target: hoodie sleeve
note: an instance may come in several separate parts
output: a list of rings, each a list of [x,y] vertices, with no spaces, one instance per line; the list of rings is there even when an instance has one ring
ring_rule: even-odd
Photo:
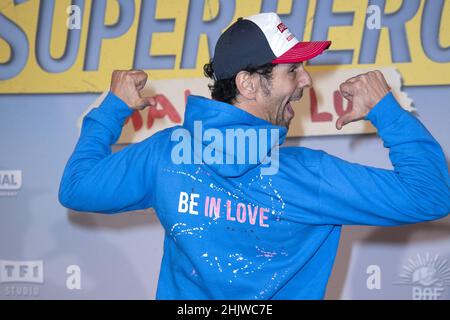
[[[365,166],[348,162],[323,152],[320,169],[319,200],[319,220],[325,224],[396,225],[432,220],[444,217],[450,212],[450,181],[445,156],[440,146],[423,125],[411,114],[400,106],[390,92],[366,115],[366,120],[370,120],[378,130],[378,134],[383,141],[384,147],[389,148],[389,156],[394,169],[388,170]]]
[[[74,151],[66,165],[60,185],[59,194],[59,200],[62,205],[73,210],[106,213],[112,213],[149,208],[153,203],[152,182],[154,173],[155,153],[154,149],[153,136],[144,141],[125,148],[118,152],[112,154],[111,145],[116,142],[120,135],[124,122],[134,111],[110,91],[99,107],[92,110],[84,118],[80,137]]]

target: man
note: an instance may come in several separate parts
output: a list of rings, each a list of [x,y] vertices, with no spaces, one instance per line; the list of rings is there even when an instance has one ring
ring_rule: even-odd
[[[389,151],[394,170],[384,170],[347,162],[321,151],[298,147],[280,148],[294,114],[290,102],[301,99],[304,88],[311,86],[311,78],[301,63],[316,56],[329,47],[330,42],[298,42],[275,13],[265,13],[238,20],[223,33],[216,46],[212,63],[205,66],[205,73],[214,79],[211,89],[213,100],[192,95],[188,99],[183,125],[163,130],[142,142],[112,154],[110,147],[119,137],[124,120],[135,110],[155,105],[155,99],[140,94],[148,78],[143,71],[117,71],[113,73],[110,92],[102,103],[85,117],[79,141],[67,165],[61,183],[59,199],[64,206],[81,211],[113,213],[153,207],[165,231],[164,252],[157,293],[158,299],[322,299],[337,250],[341,227],[345,224],[391,226],[437,219],[448,215],[450,204],[449,176],[444,155],[438,143],[418,120],[400,107],[381,73],[376,71],[351,78],[340,86],[341,94],[353,104],[352,110],[338,119],[336,125],[338,129],[350,122],[364,119],[372,122]],[[239,144],[232,144],[245,133]],[[269,163],[273,170],[264,171]],[[224,136],[226,141],[217,141]]]

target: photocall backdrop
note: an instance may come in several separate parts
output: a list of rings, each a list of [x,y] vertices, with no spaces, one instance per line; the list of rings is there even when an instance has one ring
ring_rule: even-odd
[[[115,150],[142,140],[163,128],[183,123],[185,98],[190,94],[209,95],[202,67],[211,57],[215,43],[223,30],[239,17],[275,10],[299,40],[308,41],[330,39],[333,43],[329,51],[305,65],[313,77],[314,87],[306,91],[303,100],[294,105],[296,113],[286,144],[324,150],[349,161],[391,170],[388,154],[372,125],[365,121],[349,124],[341,131],[335,130],[334,123],[349,107],[338,91],[340,82],[354,75],[376,69],[382,70],[402,106],[416,115],[440,143],[448,160],[450,149],[449,121],[450,81],[450,0],[134,0],[0,0],[0,299],[154,299],[158,279],[164,232],[151,209],[115,215],[103,215],[74,212],[61,206],[57,199],[59,183],[65,164],[77,141],[83,116],[100,102],[108,88],[113,69],[144,69],[150,76],[144,93],[157,96],[158,107],[134,113],[127,121]],[[338,254],[325,298],[332,299],[450,299],[450,221],[448,217],[438,221],[406,226],[385,228],[356,226],[344,227]]]

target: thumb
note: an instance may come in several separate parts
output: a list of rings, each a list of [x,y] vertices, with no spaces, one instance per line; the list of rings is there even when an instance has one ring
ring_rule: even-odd
[[[156,97],[144,97],[143,99],[145,102],[147,107],[148,106],[153,107],[157,105],[157,102]]]
[[[136,106],[139,110],[142,110],[147,107],[152,107],[156,106],[157,102],[155,97],[144,97],[140,98]]]
[[[352,122],[353,118],[352,117],[352,113],[350,112],[345,114],[344,114],[338,118],[338,119],[336,122],[336,126],[337,130],[341,130],[343,126],[351,122]]]

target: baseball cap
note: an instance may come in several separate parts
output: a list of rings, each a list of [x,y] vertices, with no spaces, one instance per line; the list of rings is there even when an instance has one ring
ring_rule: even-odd
[[[281,20],[275,12],[258,14],[244,18],[240,18],[227,29],[220,37],[216,45],[212,63],[215,79],[218,80],[230,78],[250,66],[257,67],[269,63],[281,64],[282,63],[297,63],[311,59],[320,54],[331,45],[331,41],[324,41],[302,42],[298,41]]]

